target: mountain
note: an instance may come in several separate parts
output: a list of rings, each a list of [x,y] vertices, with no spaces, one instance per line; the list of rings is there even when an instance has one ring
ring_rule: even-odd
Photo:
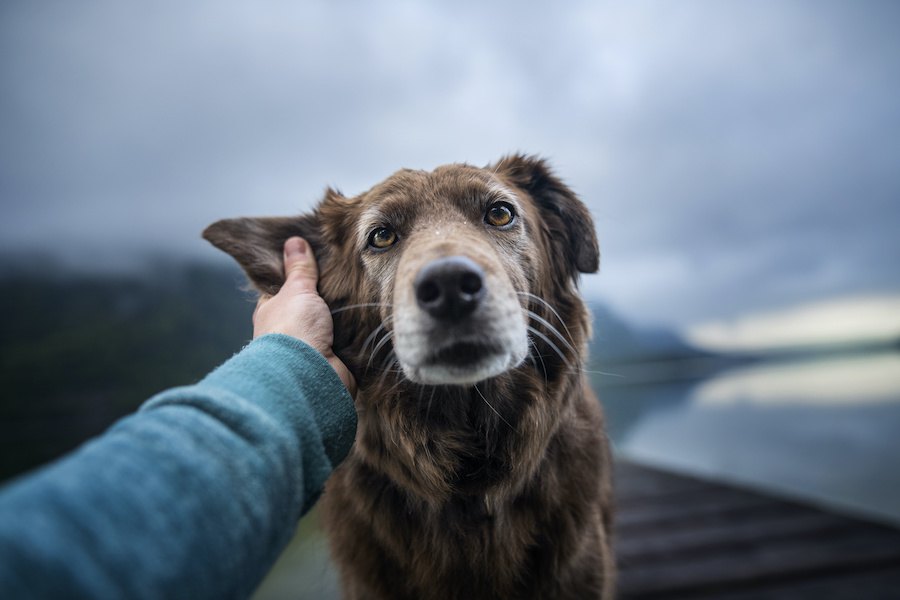
[[[592,359],[603,363],[616,363],[660,361],[711,356],[691,346],[674,331],[660,327],[637,327],[630,325],[606,306],[592,303],[594,336],[590,349]]]

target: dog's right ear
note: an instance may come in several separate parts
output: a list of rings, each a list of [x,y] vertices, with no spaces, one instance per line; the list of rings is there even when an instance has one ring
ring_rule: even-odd
[[[287,239],[294,236],[301,236],[309,242],[315,254],[321,246],[321,230],[318,223],[318,216],[314,214],[292,217],[240,218],[220,220],[207,227],[202,234],[205,239],[237,260],[255,289],[262,293],[272,295],[276,293],[284,282],[283,246]]]
[[[520,154],[514,154],[503,158],[487,168],[531,195],[544,215],[547,227],[553,233],[553,241],[557,246],[559,255],[567,257],[567,268],[573,277],[577,277],[577,272],[594,273],[599,269],[599,247],[596,232],[589,210],[570,188],[554,175],[546,162],[537,157]]]

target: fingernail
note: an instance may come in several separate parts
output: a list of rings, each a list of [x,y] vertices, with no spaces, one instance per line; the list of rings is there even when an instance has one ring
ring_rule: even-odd
[[[287,240],[285,244],[285,256],[305,255],[308,249],[308,245],[306,241],[298,237],[292,237]]]

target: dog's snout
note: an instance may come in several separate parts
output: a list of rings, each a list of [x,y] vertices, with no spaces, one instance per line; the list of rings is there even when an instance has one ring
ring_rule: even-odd
[[[461,256],[452,256],[432,261],[423,267],[416,276],[414,284],[416,298],[420,307],[434,318],[444,320],[458,319],[472,313],[485,295],[484,274],[482,269],[471,259]]]

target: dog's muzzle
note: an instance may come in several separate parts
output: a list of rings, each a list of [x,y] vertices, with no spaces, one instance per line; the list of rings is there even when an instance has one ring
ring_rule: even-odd
[[[516,295],[505,278],[488,274],[483,267],[470,258],[459,254],[434,259],[420,267],[413,279],[409,295],[403,295],[395,306],[395,348],[402,367],[408,378],[419,383],[436,384],[470,384],[497,375],[521,363],[527,352],[526,325]]]

